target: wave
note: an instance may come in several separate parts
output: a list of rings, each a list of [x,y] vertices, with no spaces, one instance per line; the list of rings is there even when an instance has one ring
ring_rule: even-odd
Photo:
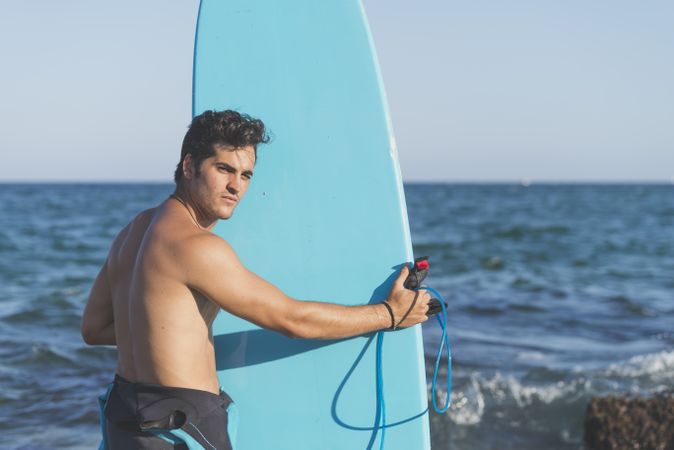
[[[504,415],[513,415],[513,410],[526,410],[556,403],[574,403],[583,398],[589,398],[592,389],[592,381],[584,376],[576,379],[537,385],[529,385],[513,376],[496,372],[492,377],[486,377],[477,373],[471,374],[468,381],[461,388],[453,390],[451,397],[451,405],[448,411],[450,421],[458,425],[475,425],[481,422],[485,414],[492,414],[497,410]],[[446,395],[446,390],[436,387],[436,402],[441,405]],[[554,410],[545,409],[554,415]],[[430,384],[429,386],[429,400],[430,398]]]
[[[544,225],[540,226],[528,225],[513,225],[493,232],[495,237],[508,239],[519,240],[526,237],[540,237],[544,235],[550,235],[557,236],[569,234],[571,230],[568,226],[560,225]]]
[[[554,429],[557,422],[582,417],[587,404],[592,397],[607,395],[635,394],[647,396],[659,392],[671,390],[671,381],[674,377],[674,350],[665,350],[660,352],[634,356],[624,362],[589,371],[547,370],[546,378],[555,377],[549,381],[540,381],[542,377],[532,374],[542,368],[531,369],[532,377],[519,377],[498,371],[490,375],[478,372],[461,375],[455,373],[451,395],[451,405],[447,414],[448,420],[455,425],[466,426],[479,424],[487,417],[512,421],[523,415],[540,422],[541,426]],[[446,390],[442,389],[446,379],[446,370],[440,374],[436,389],[436,401],[440,406],[445,400]],[[431,385],[428,384],[429,408],[431,404]]]
[[[616,364],[611,364],[604,372],[606,376],[613,377],[640,378],[647,377],[655,381],[660,381],[671,382],[674,377],[674,350],[664,350],[656,353],[634,356],[625,362]]]
[[[652,316],[656,315],[654,310],[652,308],[640,304],[636,301],[624,295],[617,295],[609,298],[609,300],[619,307],[623,312],[632,315],[646,317]]]

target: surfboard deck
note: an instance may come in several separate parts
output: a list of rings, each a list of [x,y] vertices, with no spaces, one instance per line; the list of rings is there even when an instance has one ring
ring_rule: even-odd
[[[214,231],[230,243],[246,266],[294,298],[352,305],[380,302],[385,299],[402,262],[413,260],[405,202],[397,156],[383,86],[362,4],[357,0],[227,0],[201,0],[195,45],[193,111],[196,115],[207,109],[235,109],[262,119],[273,134],[272,144],[259,147],[255,175],[247,194],[230,220],[219,222]],[[292,340],[221,311],[213,326],[219,382],[239,408],[236,450],[347,449],[378,448],[381,431],[376,429],[377,408],[374,334],[340,341]],[[387,423],[385,449],[430,449],[426,385],[421,330],[419,326],[385,334],[382,354]]]

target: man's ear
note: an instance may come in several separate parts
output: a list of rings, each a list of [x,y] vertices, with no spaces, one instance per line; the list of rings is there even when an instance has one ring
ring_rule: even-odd
[[[182,169],[184,179],[191,180],[194,176],[194,162],[191,153],[185,154],[182,164]]]

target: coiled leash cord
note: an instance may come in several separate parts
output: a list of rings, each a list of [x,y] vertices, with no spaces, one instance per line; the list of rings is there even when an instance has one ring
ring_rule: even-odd
[[[451,377],[451,349],[447,332],[447,313],[446,304],[439,293],[434,288],[423,286],[419,289],[424,289],[434,294],[439,301],[440,305],[442,308],[442,319],[440,315],[435,315],[438,323],[442,330],[441,340],[436,359],[432,384],[432,401],[435,411],[439,414],[443,414],[449,409],[450,403]],[[436,387],[441,358],[442,351],[445,346],[447,350],[447,379],[445,403],[444,407],[438,407],[436,397]]]
[[[417,291],[414,301],[398,324],[402,323],[409,314],[414,306],[418,297],[418,290],[426,290],[435,296],[429,303],[429,310],[426,315],[435,315],[442,332],[440,345],[437,353],[433,376],[431,393],[433,407],[438,414],[443,414],[450,408],[451,375],[451,349],[447,332],[447,313],[446,304],[439,293],[433,288],[421,285],[429,270],[428,257],[416,258],[414,266],[404,284],[406,288]],[[384,332],[380,331],[377,336],[376,353],[376,373],[377,397],[379,401],[379,419],[375,427],[376,431],[381,429],[380,450],[384,448],[386,425],[386,416],[383,386],[383,378],[382,357]],[[436,387],[442,352],[446,346],[447,356],[447,380],[445,404],[441,407],[438,406],[436,398]],[[392,318],[391,330],[397,329],[390,306],[384,302]]]

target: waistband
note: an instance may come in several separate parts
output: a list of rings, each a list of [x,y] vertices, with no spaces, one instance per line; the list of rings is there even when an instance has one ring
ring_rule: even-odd
[[[215,394],[209,391],[195,389],[189,388],[165,386],[157,384],[134,382],[128,380],[116,373],[115,372],[113,383],[123,383],[136,386],[138,389],[143,390],[147,389],[168,393],[174,392],[175,393],[185,393],[201,398],[206,399],[210,397],[222,399],[232,402],[232,400],[221,388],[219,394]]]
[[[115,373],[113,385],[105,410],[106,417],[114,422],[135,423],[140,429],[165,428],[181,427],[184,421],[198,422],[201,418],[218,411],[225,410],[233,400],[221,389],[219,395],[207,391],[187,388],[162,386],[157,384],[131,382]]]

